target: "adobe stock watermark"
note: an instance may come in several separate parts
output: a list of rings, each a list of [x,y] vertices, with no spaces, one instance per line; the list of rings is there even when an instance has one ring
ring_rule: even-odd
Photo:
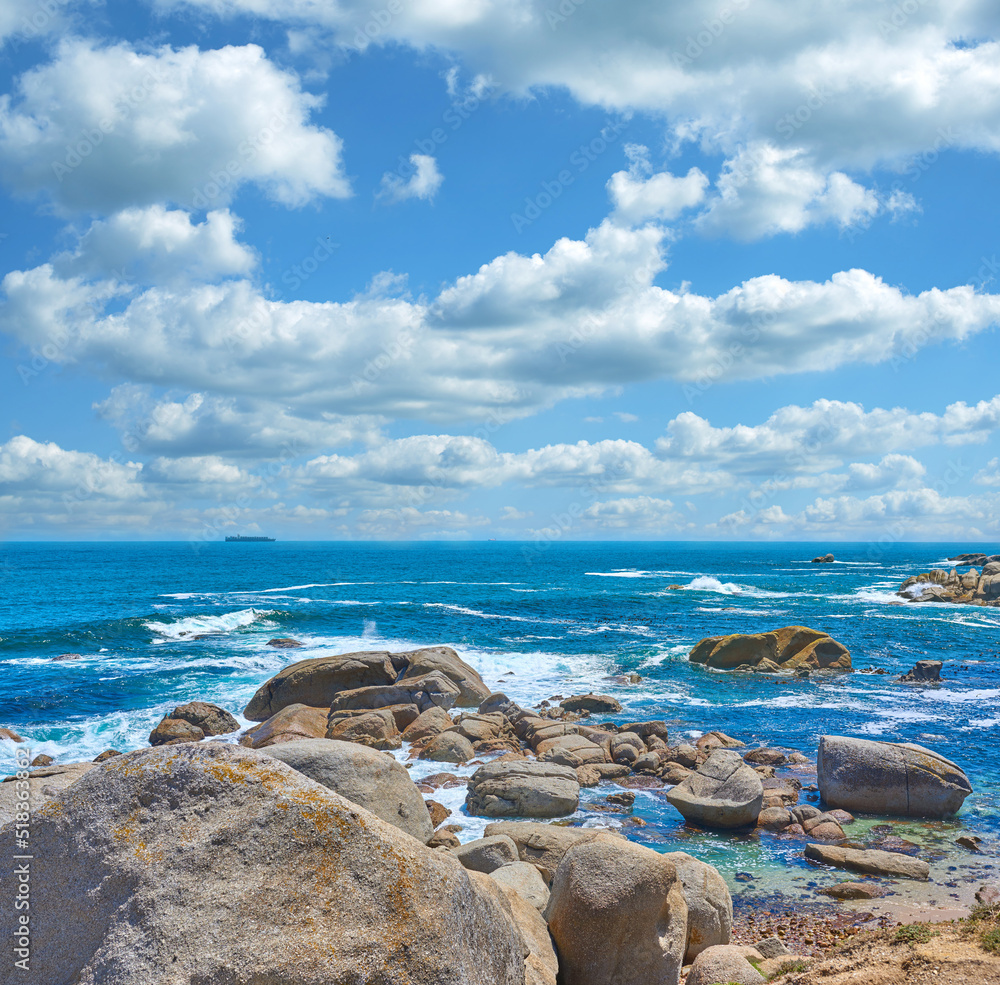
[[[16,775],[13,782],[15,790],[14,822],[9,829],[12,833],[14,852],[12,856],[13,883],[10,887],[16,919],[13,943],[14,967],[21,971],[30,971],[31,951],[31,866],[34,857],[31,851],[31,825],[32,809],[29,773],[31,758],[31,749],[19,745],[15,754]]]
[[[626,120],[607,123],[595,137],[580,146],[570,154],[567,167],[562,169],[550,180],[541,182],[541,191],[535,195],[525,198],[523,210],[509,215],[515,230],[518,234],[531,225],[562,196],[565,190],[612,146],[630,123]]]

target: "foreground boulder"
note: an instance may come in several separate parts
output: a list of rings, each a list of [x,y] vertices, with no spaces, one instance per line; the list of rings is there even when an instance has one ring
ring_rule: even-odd
[[[286,706],[262,723],[248,730],[240,739],[240,745],[256,749],[283,743],[324,737],[327,730],[328,708],[315,708],[300,704],[292,704]]]
[[[211,703],[199,701],[194,701],[178,706],[169,714],[169,718],[186,721],[195,726],[201,728],[206,736],[214,736],[231,733],[240,729],[239,723],[233,715],[219,706]]]
[[[329,709],[335,696],[341,691],[376,685],[387,685],[394,682],[398,672],[389,652],[357,652],[303,660],[288,666],[262,685],[251,699],[244,711],[244,716],[253,721],[263,721],[288,705],[298,704]]]
[[[666,798],[688,821],[694,821],[707,827],[729,829],[753,825],[761,811],[763,802],[763,786],[759,775],[745,763],[735,750],[716,749],[699,769],[667,792]]]
[[[537,762],[501,762],[497,761],[480,767],[469,781],[466,807],[470,814],[491,817],[558,817],[574,813],[578,807],[580,786],[575,770],[569,767]]]
[[[600,837],[569,849],[555,874],[545,915],[559,956],[561,980],[570,985],[646,985],[678,982],[686,946],[687,908],[676,869],[668,859],[650,849],[622,840]]]
[[[182,983],[272,983],[276,985],[329,985],[350,982],[406,982],[415,985],[440,985],[444,968],[455,985],[522,985],[525,945],[509,909],[472,882],[455,858],[435,852],[268,755],[229,744],[211,743],[146,750],[121,756],[91,770],[80,782],[34,814],[32,829],[32,980],[39,982],[98,982],[108,985],[178,985]],[[0,916],[0,932],[10,941],[16,916],[11,906]],[[9,854],[2,863],[4,881],[13,879]]]
[[[792,626],[766,633],[749,635],[738,634],[703,639],[689,652],[689,660],[716,669],[728,670],[739,669],[773,672],[790,672],[802,669],[815,670],[848,671],[852,669],[849,650],[825,633],[800,626]]]
[[[817,780],[823,800],[829,806],[855,812],[937,818],[952,816],[958,812],[972,788],[967,776],[960,767],[936,753],[919,745],[891,743],[838,736],[825,736],[820,739],[817,763]]]
[[[873,875],[910,878],[918,880],[925,880],[929,878],[929,865],[924,861],[894,852],[871,849],[854,849],[828,845],[808,844],[805,851],[806,858],[832,866]]]
[[[433,827],[425,801],[404,767],[389,755],[354,743],[323,739],[314,739],[269,747],[268,753],[306,776],[424,843],[428,842],[433,834]]]
[[[488,874],[499,884],[514,891],[538,911],[544,911],[550,896],[548,887],[536,866],[524,861],[515,861],[503,865],[493,870]]]
[[[731,938],[733,915],[732,897],[724,880],[717,869],[683,852],[668,852],[662,856],[673,863],[681,882],[688,913],[685,963],[689,963],[706,948],[728,944]]]

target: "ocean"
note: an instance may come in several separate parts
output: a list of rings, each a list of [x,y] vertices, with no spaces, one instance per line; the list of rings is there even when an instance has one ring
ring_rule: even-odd
[[[955,822],[901,822],[894,828],[956,879],[978,879],[991,868],[1000,834],[1000,608],[901,603],[894,593],[906,576],[946,564],[948,556],[971,550],[998,551],[996,544],[568,543],[447,543],[7,543],[0,547],[0,662],[3,668],[0,723],[28,738],[33,756],[44,752],[60,761],[90,759],[107,748],[140,749],[166,710],[195,698],[215,702],[238,716],[257,686],[289,662],[333,652],[448,644],[479,671],[488,685],[525,705],[591,690],[613,694],[625,705],[620,721],[666,719],[674,740],[717,728],[751,745],[781,745],[815,758],[819,737],[830,733],[924,744],[965,768],[975,789]],[[628,819],[601,807],[608,790],[585,790],[579,821],[624,825],[629,837],[663,850],[682,848],[717,865],[741,894],[813,889],[817,877],[801,858],[802,843],[787,839],[701,832],[688,829],[658,791],[641,791]],[[805,679],[719,673],[688,664],[686,654],[703,636],[757,632],[794,624],[821,629],[851,649],[855,673]],[[945,661],[941,686],[908,686],[895,680],[922,657]],[[463,841],[479,835],[486,821],[461,816],[463,788],[436,797],[454,810]],[[983,837],[987,855],[971,860],[952,843],[965,831]],[[304,645],[290,652],[265,645],[274,636],[292,636]],[[14,744],[0,741],[3,773],[14,771]],[[442,764],[415,763],[414,776],[441,770]],[[810,558],[833,550],[834,564],[812,564]],[[852,838],[876,824],[870,818],[849,829]],[[63,653],[80,653],[79,660],[53,661]],[[634,672],[639,683],[614,680]]]

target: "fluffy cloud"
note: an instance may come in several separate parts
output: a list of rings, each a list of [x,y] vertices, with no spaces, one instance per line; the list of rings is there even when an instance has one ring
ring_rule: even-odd
[[[53,258],[53,266],[64,278],[80,275],[99,278],[111,276],[124,281],[159,284],[193,280],[210,281],[220,277],[249,275],[257,265],[255,252],[235,239],[242,222],[227,210],[210,211],[201,223],[193,222],[187,212],[167,209],[160,204],[147,207],[125,209],[104,220],[96,221],[80,236],[75,250]]]
[[[197,487],[199,494],[218,488],[253,489],[261,484],[260,478],[250,474],[238,466],[226,462],[218,456],[207,455],[176,458],[156,458],[144,469],[144,477],[148,482]]]
[[[4,493],[32,492],[74,495],[84,498],[95,497],[122,499],[139,497],[144,494],[138,480],[142,467],[140,463],[105,460],[94,454],[63,449],[53,442],[41,443],[21,434],[0,445],[0,486]]]
[[[699,169],[693,166],[684,177],[678,177],[668,172],[653,174],[648,158],[648,149],[640,145],[626,145],[625,150],[631,161],[630,170],[616,172],[607,183],[608,192],[615,209],[614,218],[633,226],[648,220],[672,220],[685,210],[702,203],[709,178]]]
[[[726,161],[714,193],[705,210],[695,221],[696,227],[703,232],[747,241],[779,233],[797,233],[808,226],[832,222],[842,227],[867,223],[880,209],[877,195],[837,170],[826,175],[805,159],[801,151],[790,148],[781,149],[765,142],[757,142]]]
[[[764,424],[716,428],[693,412],[683,412],[668,424],[666,436],[657,440],[656,449],[661,455],[694,462],[706,462],[749,475],[773,472],[821,471],[839,466],[853,458],[882,455],[902,449],[913,449],[937,444],[956,445],[985,441],[1000,425],[1000,395],[971,406],[962,401],[949,405],[942,414],[912,412],[903,408],[866,410],[858,403],[817,399],[809,408],[792,405],[778,409]],[[888,455],[879,468],[911,469],[911,478],[917,478],[914,460],[902,455]],[[852,482],[863,483],[865,467],[851,476]]]
[[[436,159],[432,156],[417,153],[410,155],[409,160],[414,169],[407,179],[398,173],[388,172],[383,175],[376,197],[390,203],[396,203],[412,198],[423,200],[432,200],[440,187],[444,179],[438,169]]]
[[[666,290],[652,283],[663,267],[663,230],[653,226],[627,230],[607,220],[581,240],[561,239],[544,255],[505,254],[457,281],[429,302],[366,295],[347,302],[273,301],[247,281],[147,290],[134,296],[123,310],[101,310],[122,290],[115,284],[59,276],[51,264],[6,275],[2,284],[8,301],[0,315],[0,328],[31,350],[52,345],[54,362],[84,364],[133,381],[250,399],[282,401],[300,413],[377,414],[444,420],[513,419],[568,397],[594,394],[628,382],[669,379],[689,384],[693,395],[716,381],[758,379],[788,373],[830,370],[846,364],[907,360],[929,343],[964,339],[994,324],[1000,316],[1000,296],[981,294],[967,286],[908,295],[862,269],[839,272],[824,282],[792,282],[775,275],[753,278],[715,298]]]
[[[13,94],[0,97],[0,178],[20,194],[47,194],[62,211],[108,212],[165,201],[198,208],[225,206],[242,183],[253,182],[272,200],[297,207],[321,196],[345,197],[351,192],[341,169],[341,141],[333,132],[309,124],[309,116],[322,100],[301,90],[298,77],[273,65],[258,46],[230,47],[210,51],[164,46],[146,54],[124,43],[102,47],[90,41],[64,40],[51,61],[18,77]]]
[[[295,415],[282,405],[261,400],[226,398],[200,393],[190,394],[183,398],[155,397],[150,387],[124,384],[115,388],[108,398],[94,405],[99,415],[121,431],[123,444],[129,451],[175,456],[216,454],[288,461],[313,451],[362,442],[370,445],[380,437],[383,419],[372,417],[338,417],[321,413],[311,417]]]
[[[806,149],[825,171],[903,161],[943,140],[950,146],[996,151],[1000,146],[1000,49],[993,40],[959,45],[958,40],[994,38],[1000,30],[997,8],[978,0],[888,6],[838,0],[788,3],[784,0],[734,0],[721,6],[713,0],[674,4],[640,0],[621,6],[581,3],[564,12],[547,0],[528,0],[515,4],[414,2],[376,21],[369,4],[357,0],[322,5],[306,0],[161,0],[163,7],[194,6],[220,13],[244,12],[288,22],[317,25],[353,49],[395,42],[456,52],[474,72],[490,76],[493,84],[524,93],[536,87],[565,87],[583,104],[646,110],[667,115],[677,139],[696,140],[731,155],[739,144],[767,138]]]

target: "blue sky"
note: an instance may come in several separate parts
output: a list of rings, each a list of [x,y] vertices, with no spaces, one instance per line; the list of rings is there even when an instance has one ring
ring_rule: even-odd
[[[613,3],[587,0],[387,0],[382,4],[301,0],[10,0],[0,12],[0,186],[4,218],[0,248],[0,380],[6,431],[0,433],[0,528],[7,539],[192,538],[263,532],[284,539],[721,539],[997,541],[1000,480],[996,321],[1000,318],[1000,197],[996,193],[1000,139],[1000,13],[983,0],[890,3],[754,0]]]

